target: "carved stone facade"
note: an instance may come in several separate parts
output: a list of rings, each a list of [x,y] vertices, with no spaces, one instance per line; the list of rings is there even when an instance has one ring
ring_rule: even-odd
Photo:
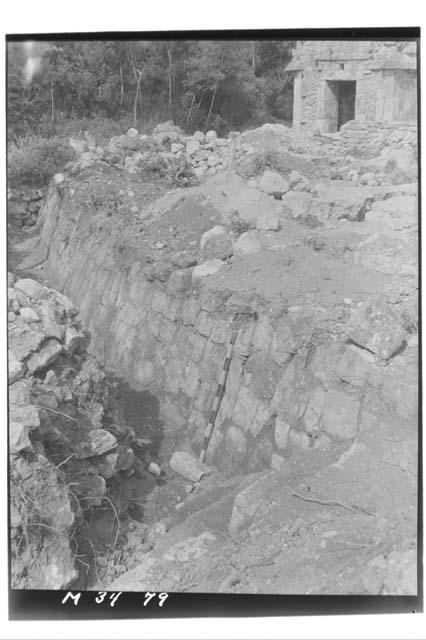
[[[415,41],[348,41],[298,41],[295,49],[293,59],[286,71],[294,73],[293,125],[296,129],[331,133],[339,130],[342,125],[351,120],[386,122],[417,121],[417,47]]]

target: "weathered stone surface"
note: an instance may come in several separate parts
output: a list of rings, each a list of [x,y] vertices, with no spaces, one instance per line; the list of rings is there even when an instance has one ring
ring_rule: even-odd
[[[35,322],[39,321],[39,317],[37,313],[31,308],[29,307],[21,307],[20,310],[20,316],[27,322]]]
[[[233,253],[233,248],[231,238],[223,226],[217,225],[203,234],[200,241],[200,247],[203,253],[204,259],[211,259],[215,258],[220,259],[224,259],[230,257]]]
[[[75,454],[78,459],[88,458],[101,455],[115,448],[118,444],[115,436],[103,429],[96,429],[89,432],[88,437],[88,441],[80,443],[78,446]]]
[[[258,238],[256,233],[252,231],[242,233],[234,243],[233,248],[234,256],[239,257],[245,255],[251,255],[257,253],[262,250],[262,246]]]
[[[418,274],[417,238],[414,234],[410,236],[398,235],[394,236],[384,233],[376,232],[358,244],[356,251],[354,253],[354,264],[359,265],[365,268],[372,269],[383,273],[411,275],[417,278]]]
[[[253,395],[248,387],[242,386],[241,385],[233,411],[233,419],[235,423],[241,427],[244,431],[248,431],[253,420],[254,420],[259,403],[259,399]]]
[[[179,269],[171,273],[167,286],[167,291],[168,295],[173,295],[184,292],[191,288],[192,280],[192,271],[189,267],[189,269]]]
[[[339,377],[336,371],[337,366],[342,354],[342,348],[338,343],[334,342],[334,343],[322,345],[316,348],[313,359],[311,363],[311,368],[315,377],[319,379],[326,388],[331,388],[339,385]]]
[[[295,192],[291,191],[283,195],[281,199],[283,203],[285,210],[287,209],[294,218],[302,218],[306,216],[309,212],[311,207],[312,200],[312,196],[310,193],[302,192]]]
[[[171,152],[175,154],[185,150],[185,146],[181,143],[172,143],[171,146]]]
[[[305,449],[309,448],[309,439],[306,433],[300,431],[294,430],[289,431],[289,440],[292,446],[301,449]]]
[[[336,371],[340,378],[345,381],[356,387],[362,387],[369,381],[369,377],[373,375],[374,357],[371,353],[354,345],[348,345],[339,362]]]
[[[231,535],[238,533],[244,526],[248,525],[255,514],[268,498],[265,491],[264,481],[267,476],[266,472],[237,495],[235,499],[230,521],[228,529]]]
[[[307,408],[303,416],[303,422],[305,429],[308,434],[312,433],[318,429],[326,395],[325,390],[320,387],[316,387],[311,393],[309,399]]]
[[[253,335],[252,342],[254,348],[259,350],[261,349],[268,350],[272,337],[273,332],[272,325],[270,320],[267,316],[263,315],[258,318],[258,319]]]
[[[270,465],[272,470],[278,471],[284,469],[286,466],[286,459],[282,456],[279,455],[274,452],[271,457],[271,461]]]
[[[68,326],[65,331],[65,345],[67,349],[70,353],[73,353],[84,347],[86,340],[84,334],[78,331],[73,327]]]
[[[268,194],[278,198],[282,196],[284,193],[288,192],[290,187],[288,181],[278,173],[274,171],[269,170],[265,170],[260,180],[260,186],[261,190]]]
[[[171,262],[176,266],[182,269],[185,269],[197,265],[197,259],[194,253],[185,249],[184,251],[177,252],[171,255],[170,258]]]
[[[34,373],[45,368],[54,362],[63,351],[63,346],[56,340],[50,339],[42,346],[40,350],[28,358],[27,362],[27,366],[30,372]]]
[[[251,389],[258,398],[272,398],[277,384],[281,376],[281,369],[271,358],[267,352],[263,351],[255,354],[250,360],[250,367],[252,372]]]
[[[188,156],[192,156],[193,155],[200,150],[200,144],[198,140],[194,139],[190,139],[186,144],[186,152]]]
[[[332,187],[327,191],[322,193],[315,201],[315,214],[320,220],[325,221],[329,219],[346,219],[354,221],[360,221],[364,220],[366,213],[370,210],[371,206],[374,201],[374,193],[366,193],[365,189],[358,189],[351,187],[338,189]]]
[[[278,215],[272,212],[268,211],[262,211],[257,218],[256,223],[256,229],[261,230],[271,230],[276,231],[280,228],[280,224]]]
[[[103,456],[102,460],[97,464],[97,468],[101,476],[106,479],[109,479],[113,477],[117,471],[116,466],[118,455],[116,452]]]
[[[404,342],[406,335],[404,330],[401,326],[399,316],[382,300],[375,300],[369,299],[362,303],[353,313],[345,328],[346,334],[350,339],[358,345],[378,355],[382,358],[386,360],[390,358],[400,349]]]
[[[9,384],[9,404],[29,404],[30,400],[30,388],[29,383],[23,380],[20,380],[12,384]]]
[[[290,425],[286,422],[284,418],[280,416],[276,418],[274,435],[276,444],[279,449],[286,449],[288,442],[288,437],[290,429]]]
[[[278,365],[282,365],[289,360],[289,358],[297,351],[297,342],[294,337],[292,330],[286,323],[285,319],[280,319],[274,332],[270,352],[271,356]]]
[[[359,402],[356,398],[338,390],[330,390],[326,395],[321,420],[321,426],[330,436],[338,440],[346,440],[356,436],[358,429]]]
[[[272,401],[272,406],[278,413],[284,415],[287,422],[292,426],[294,422],[301,418],[306,408],[314,381],[312,375],[306,367],[305,369],[303,359],[296,357],[285,367],[282,377],[277,386]]]
[[[410,357],[410,354],[403,353],[393,359],[385,369],[383,381],[383,398],[387,405],[393,407],[394,411],[404,420],[417,418],[418,414],[419,387],[417,358]]]
[[[257,437],[264,427],[267,428],[272,424],[271,410],[268,401],[264,401],[259,403],[254,420],[252,422],[250,428],[250,432],[255,439]]]
[[[247,443],[246,438],[242,430],[232,424],[227,430],[224,441],[225,445],[225,449],[227,453],[231,459],[233,463],[240,463],[244,457],[246,453],[247,449]]]
[[[310,191],[311,187],[309,180],[300,173],[298,171],[292,170],[289,175],[288,180],[291,187],[295,191]]]
[[[28,357],[32,352],[37,350],[44,338],[44,334],[37,330],[29,327],[21,323],[21,325],[11,327],[8,334],[9,340],[9,347],[10,349],[18,360],[22,360]]]
[[[8,375],[9,383],[12,383],[22,377],[25,371],[25,364],[21,361],[17,359],[13,352],[9,348],[8,353]]]
[[[24,450],[32,450],[32,445],[28,435],[30,430],[28,426],[24,424],[18,422],[10,421],[9,426],[9,450],[12,455],[18,454]]]
[[[205,531],[198,535],[189,537],[172,545],[168,551],[163,555],[164,559],[173,562],[185,562],[197,560],[199,558],[208,553],[209,546],[218,539],[210,531]]]
[[[37,408],[32,405],[20,406],[11,403],[9,411],[10,422],[9,433],[9,438],[10,452],[17,455],[20,451],[25,450],[32,449],[32,445],[28,435],[33,428],[40,426],[40,421]]]
[[[192,274],[192,281],[193,285],[198,284],[203,278],[207,277],[216,273],[224,266],[224,261],[217,259],[212,259],[194,267]]]
[[[184,451],[177,451],[173,453],[170,463],[171,468],[179,475],[193,482],[198,482],[203,476],[211,473],[211,471],[207,465],[200,463],[191,453]]]
[[[61,341],[64,335],[65,327],[60,324],[57,320],[56,312],[53,306],[50,302],[44,301],[40,305],[38,309],[40,313],[41,317],[41,321],[45,334],[47,338],[56,338],[57,340]]]

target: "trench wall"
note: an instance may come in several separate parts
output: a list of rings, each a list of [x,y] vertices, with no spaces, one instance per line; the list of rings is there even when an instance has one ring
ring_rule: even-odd
[[[207,283],[193,290],[188,270],[176,270],[167,282],[147,281],[139,261],[125,267],[114,256],[113,239],[104,229],[88,233],[80,218],[86,214],[73,208],[66,197],[52,185],[40,218],[41,242],[37,252],[38,259],[44,259],[45,273],[52,285],[58,287],[79,307],[82,319],[91,333],[91,348],[95,356],[111,371],[124,378],[137,389],[150,389],[179,412],[180,439],[190,444],[197,455],[200,450],[232,330],[232,319],[237,310],[241,313],[227,384],[207,458],[227,474],[281,466],[294,449],[313,447],[329,447],[338,442],[351,442],[359,431],[372,393],[397,416],[416,415],[416,382],[407,386],[407,363],[396,358],[384,367],[362,349],[348,343],[338,321],[332,320],[333,328],[322,333],[312,309],[288,308],[282,311],[260,299],[246,299],[237,292],[210,289]]]

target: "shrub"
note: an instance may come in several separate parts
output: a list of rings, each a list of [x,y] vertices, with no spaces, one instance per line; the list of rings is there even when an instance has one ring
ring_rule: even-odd
[[[34,136],[20,139],[17,143],[12,143],[8,149],[8,175],[10,186],[14,187],[25,186],[42,186],[46,184],[54,174],[61,170],[68,161],[75,159],[75,152],[63,139],[56,137],[47,139]]]

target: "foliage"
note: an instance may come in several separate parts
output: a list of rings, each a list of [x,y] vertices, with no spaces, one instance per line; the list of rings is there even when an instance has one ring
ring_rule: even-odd
[[[56,173],[62,169],[65,164],[75,158],[75,154],[72,148],[62,139],[55,137],[47,139],[36,136],[22,138],[19,142],[10,144],[8,150],[8,176],[11,187],[35,185],[40,186],[48,183],[49,179]]]
[[[288,41],[171,41],[75,41],[27,42],[9,43],[7,48],[8,68],[7,96],[9,141],[28,134],[56,136],[65,123],[68,136],[87,127],[101,143],[115,128],[109,126],[111,120],[120,121],[127,127],[136,125],[139,130],[170,118],[187,130],[215,128],[220,134],[243,127],[247,122],[258,123],[277,118],[283,120],[290,119],[292,98],[291,77],[285,71],[293,43]]]

